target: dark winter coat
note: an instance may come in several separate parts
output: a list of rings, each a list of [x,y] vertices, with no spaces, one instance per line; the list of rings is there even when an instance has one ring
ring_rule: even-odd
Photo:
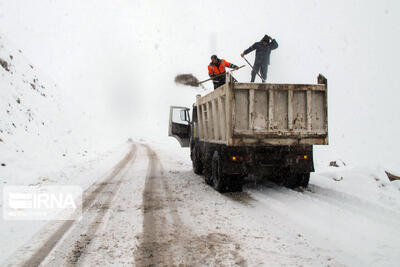
[[[260,42],[255,43],[250,47],[244,51],[244,54],[248,54],[254,50],[256,50],[255,63],[265,64],[269,65],[270,61],[270,55],[271,51],[277,48],[278,48],[278,44],[274,38],[270,43],[269,40],[269,36],[265,35]],[[263,41],[265,41],[269,42],[268,45],[263,45]]]

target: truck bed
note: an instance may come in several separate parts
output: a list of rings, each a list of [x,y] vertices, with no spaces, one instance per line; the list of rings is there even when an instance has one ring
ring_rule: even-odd
[[[302,84],[238,83],[233,82],[231,76],[227,74],[227,83],[208,94],[202,97],[198,94],[196,103],[198,112],[198,136],[201,141],[223,144],[230,146],[267,145],[328,145],[327,81],[321,74],[318,78],[318,84]]]

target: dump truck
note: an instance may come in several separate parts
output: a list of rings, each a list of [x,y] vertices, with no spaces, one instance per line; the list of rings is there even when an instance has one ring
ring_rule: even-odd
[[[213,186],[218,192],[240,191],[246,176],[252,175],[267,179],[290,188],[301,187],[307,187],[310,177],[310,172],[314,172],[313,153],[313,145],[328,145],[327,79],[321,73],[317,79],[317,84],[239,83],[227,72],[226,84],[203,96],[197,95],[196,102],[191,109],[187,107],[171,106],[169,120],[169,136],[176,138],[182,147],[190,147],[190,153],[194,174],[204,174],[206,184]]]

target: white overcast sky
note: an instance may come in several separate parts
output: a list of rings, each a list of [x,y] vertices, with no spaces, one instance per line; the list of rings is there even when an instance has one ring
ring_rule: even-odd
[[[239,54],[266,33],[277,39],[279,47],[272,55],[268,82],[297,83],[315,83],[318,72],[328,77],[329,91],[329,117],[330,147],[317,147],[317,154],[342,157],[352,162],[376,162],[380,164],[400,164],[398,153],[400,146],[397,138],[400,134],[399,119],[399,105],[400,87],[397,79],[400,59],[400,5],[398,1],[314,1],[310,0],[256,1],[188,1],[68,0],[0,0],[0,34],[20,48],[32,63],[59,85],[65,100],[76,110],[89,112],[100,126],[131,125],[129,135],[150,128],[164,137],[167,133],[168,105],[190,106],[194,100],[196,90],[175,85],[173,79],[177,73],[193,73],[200,79],[207,78],[207,67],[210,55],[215,54],[238,65],[245,64]],[[250,72],[248,67],[240,71],[236,77],[243,82],[249,80]]]

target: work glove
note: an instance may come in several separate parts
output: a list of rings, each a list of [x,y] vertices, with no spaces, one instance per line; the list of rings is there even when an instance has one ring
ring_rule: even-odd
[[[245,52],[241,53],[241,57],[244,57],[245,54],[243,53]]]
[[[214,73],[208,75],[211,77],[211,78],[216,76],[216,74]]]

